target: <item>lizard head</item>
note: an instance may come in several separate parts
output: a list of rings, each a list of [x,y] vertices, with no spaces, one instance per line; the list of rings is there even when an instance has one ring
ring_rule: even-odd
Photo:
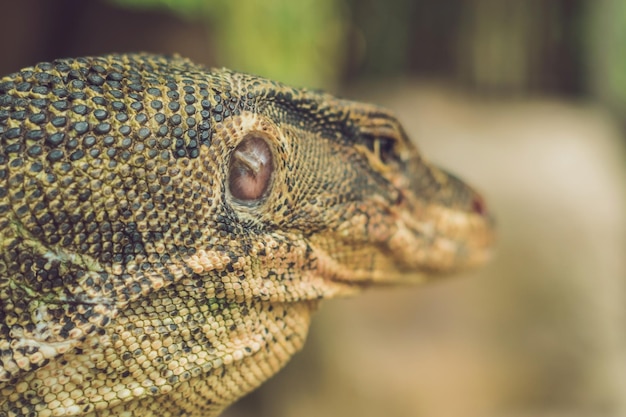
[[[375,284],[393,284],[418,281],[430,276],[478,265],[488,259],[493,238],[492,219],[480,194],[453,175],[427,162],[408,138],[397,119],[389,112],[376,106],[337,99],[327,94],[292,89],[260,88],[255,114],[236,116],[221,135],[230,148],[226,193],[228,204],[249,229],[263,230],[274,238],[295,248],[304,241],[302,268],[322,277],[333,293]]]
[[[57,414],[101,412],[147,414],[162,408],[164,413],[213,415],[277,371],[304,342],[310,318],[320,299],[345,294],[371,284],[402,283],[480,263],[487,258],[492,240],[491,220],[479,195],[455,177],[425,162],[391,113],[374,106],[340,100],[329,95],[293,89],[271,81],[226,70],[208,70],[181,58],[133,54],[69,59],[40,64],[0,79],[0,370],[0,410],[29,415],[45,409]],[[61,387],[59,396],[44,394],[38,388],[51,382]],[[63,385],[71,373],[85,383]]]

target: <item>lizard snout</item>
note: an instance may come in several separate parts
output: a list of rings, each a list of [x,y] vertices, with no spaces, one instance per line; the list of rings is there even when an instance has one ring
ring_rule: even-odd
[[[437,167],[420,161],[418,166],[408,167],[411,183],[404,191],[404,199],[406,203],[400,206],[397,215],[397,231],[389,242],[389,246],[396,259],[404,269],[432,273],[443,273],[480,265],[490,259],[494,238],[495,221],[482,195],[455,175]]]

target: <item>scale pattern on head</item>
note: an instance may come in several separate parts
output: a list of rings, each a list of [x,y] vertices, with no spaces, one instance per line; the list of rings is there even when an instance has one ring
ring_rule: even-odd
[[[492,237],[481,199],[461,182],[424,162],[391,114],[374,106],[346,101],[321,93],[294,89],[272,81],[223,69],[210,71],[181,58],[131,54],[59,60],[41,64],[0,79],[0,415],[116,415],[124,411],[140,415],[213,415],[275,373],[303,343],[311,314],[320,299],[351,293],[369,283],[401,282],[412,272],[446,271],[482,260]]]

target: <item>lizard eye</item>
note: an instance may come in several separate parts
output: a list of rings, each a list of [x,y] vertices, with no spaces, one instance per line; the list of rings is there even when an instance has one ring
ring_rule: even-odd
[[[373,152],[380,161],[386,164],[390,163],[395,158],[394,149],[394,145],[395,141],[391,138],[383,137],[365,136],[365,142],[366,146]]]
[[[237,199],[244,201],[253,201],[258,200],[263,197],[269,186],[274,168],[273,163],[272,153],[266,139],[261,135],[257,133],[251,133],[244,138],[231,153],[228,177],[228,184],[231,195]]]

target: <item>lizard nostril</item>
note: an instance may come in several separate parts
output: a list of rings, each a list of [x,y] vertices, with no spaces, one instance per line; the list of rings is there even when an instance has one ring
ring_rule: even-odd
[[[482,197],[478,196],[475,196],[472,201],[471,207],[473,212],[476,213],[480,215],[486,215],[487,211],[485,203]]]
[[[228,183],[231,195],[240,200],[248,201],[257,200],[263,197],[269,186],[273,169],[272,153],[269,146],[264,137],[256,134],[249,134],[239,143],[232,153],[230,160]]]

